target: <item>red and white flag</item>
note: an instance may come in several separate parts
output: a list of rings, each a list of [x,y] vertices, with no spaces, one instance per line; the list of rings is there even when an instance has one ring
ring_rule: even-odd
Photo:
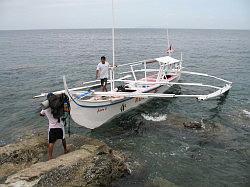
[[[170,47],[167,49],[167,53],[173,53],[174,51],[173,47],[172,46],[171,44]]]

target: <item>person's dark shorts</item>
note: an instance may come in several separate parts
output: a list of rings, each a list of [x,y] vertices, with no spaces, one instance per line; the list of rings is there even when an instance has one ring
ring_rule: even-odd
[[[49,143],[55,143],[57,139],[63,139],[63,130],[60,128],[51,128],[49,131]]]
[[[101,79],[101,86],[107,85],[107,78],[103,78],[105,79]]]

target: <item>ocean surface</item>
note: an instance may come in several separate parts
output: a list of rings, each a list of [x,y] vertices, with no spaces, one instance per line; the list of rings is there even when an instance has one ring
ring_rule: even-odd
[[[175,50],[174,57],[179,58],[182,51],[183,55],[183,65],[186,70],[207,73],[224,78],[233,82],[233,86],[227,96],[198,103],[195,99],[153,99],[92,131],[72,123],[71,132],[101,139],[113,148],[124,152],[128,158],[128,164],[132,173],[113,184],[113,186],[145,186],[153,182],[157,184],[170,182],[180,186],[250,186],[250,31],[228,30],[199,30],[169,29],[170,41]],[[101,55],[105,55],[112,63],[111,29],[92,29],[87,30],[43,30],[21,31],[0,31],[0,94],[1,98],[0,117],[0,146],[5,145],[37,132],[47,132],[47,120],[39,116],[41,99],[32,100],[33,96],[45,92],[63,89],[62,76],[66,75],[69,87],[80,86],[83,81],[88,81],[95,78],[95,69]],[[166,55],[167,41],[167,32],[163,29],[117,29],[116,34],[116,63],[120,64],[162,56]],[[202,123],[202,130],[187,129],[183,126],[183,122],[196,122]],[[193,88],[175,86],[168,91],[172,93],[191,93]],[[182,75],[180,82],[194,82],[208,81],[200,77],[194,77]],[[212,80],[206,83],[217,83]],[[194,88],[197,92],[201,90]]]

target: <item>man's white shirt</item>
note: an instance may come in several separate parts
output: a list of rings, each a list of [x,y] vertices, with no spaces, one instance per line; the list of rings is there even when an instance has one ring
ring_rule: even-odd
[[[53,128],[61,128],[63,131],[63,140],[65,137],[65,133],[64,126],[62,121],[61,119],[59,123],[58,120],[59,119],[55,119],[52,114],[51,112],[51,108],[50,107],[46,109],[45,109],[40,112],[41,114],[46,116],[48,118],[49,124],[49,130]]]
[[[97,70],[99,71],[100,79],[108,78],[109,64],[109,63],[105,61],[104,65],[101,61],[97,66]]]
[[[50,107],[46,109],[45,109],[40,112],[41,114],[46,116],[48,118],[49,124],[49,129],[54,128],[63,128],[64,126],[62,122],[63,121],[58,122],[58,119],[54,118],[51,112],[51,108]]]

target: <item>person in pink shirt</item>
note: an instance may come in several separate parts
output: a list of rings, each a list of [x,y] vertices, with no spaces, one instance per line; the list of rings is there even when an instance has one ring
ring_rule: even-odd
[[[61,139],[65,154],[68,153],[68,148],[67,150],[65,135],[64,126],[62,121],[63,120],[54,118],[52,112],[51,114],[51,109],[49,106],[47,109],[43,109],[40,113],[41,116],[46,116],[48,120],[48,127],[49,125],[48,134],[48,158],[49,160],[53,158],[52,156],[53,152],[54,145],[56,141],[56,140]],[[48,99],[54,94],[50,93],[47,95],[47,99]]]

